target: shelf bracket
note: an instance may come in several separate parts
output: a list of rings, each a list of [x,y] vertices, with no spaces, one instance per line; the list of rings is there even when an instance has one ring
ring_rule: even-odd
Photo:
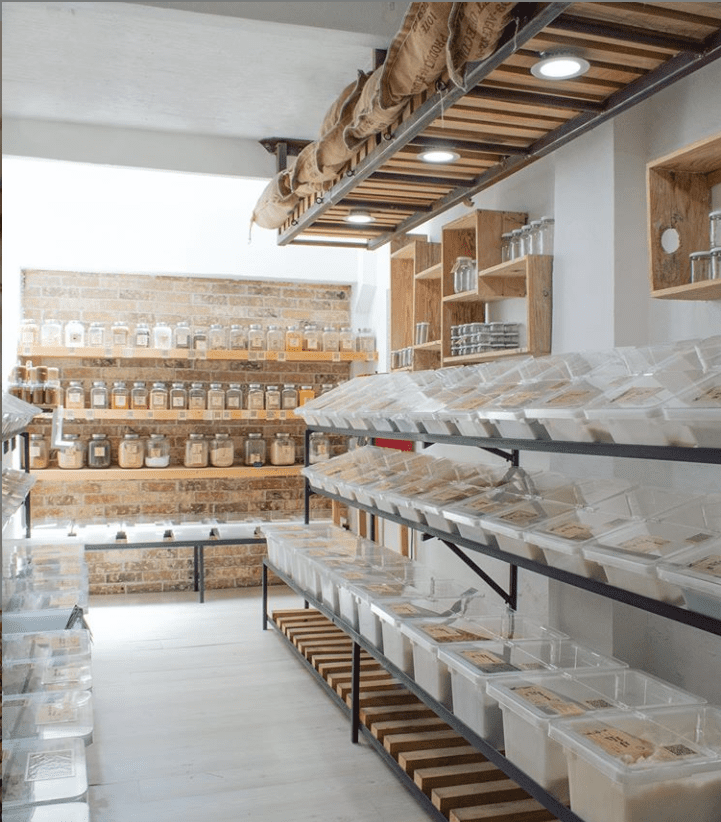
[[[448,541],[441,539],[440,541],[447,547],[462,561],[469,567],[496,593],[502,598],[507,605],[515,610],[517,603],[517,584],[514,584],[514,576],[513,572],[515,569],[517,578],[517,566],[511,566],[511,581],[510,592],[507,592],[457,546]]]

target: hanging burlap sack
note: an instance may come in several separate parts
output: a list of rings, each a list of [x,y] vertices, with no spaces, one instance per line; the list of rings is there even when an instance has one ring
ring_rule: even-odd
[[[450,78],[458,87],[463,85],[462,73],[466,63],[481,60],[491,55],[496,49],[500,36],[512,17],[511,11],[517,3],[469,2],[453,2],[448,21],[448,37],[445,52],[445,58]]]
[[[383,131],[395,122],[410,98],[387,108],[382,103],[382,88],[385,66],[381,66],[371,74],[355,107],[351,121],[344,129],[342,135],[344,146],[352,152],[369,136]]]
[[[286,170],[279,173],[271,180],[262,193],[257,202],[252,213],[251,222],[264,228],[273,229],[280,228],[287,218],[293,211],[300,199],[298,195],[290,190],[290,172]]]

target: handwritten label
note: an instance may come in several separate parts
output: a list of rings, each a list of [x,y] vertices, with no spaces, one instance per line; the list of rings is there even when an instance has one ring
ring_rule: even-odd
[[[690,564],[688,567],[695,571],[719,578],[721,578],[721,555],[710,555]]]
[[[73,706],[68,700],[60,700],[41,705],[37,710],[35,716],[35,721],[36,725],[52,724],[64,722],[73,722],[77,720],[78,712],[77,707]]]
[[[518,667],[506,661],[499,656],[489,651],[475,650],[467,650],[462,652],[462,656],[472,663],[478,669],[484,673],[493,674],[519,671]]]
[[[72,749],[58,749],[58,750],[30,753],[27,760],[26,781],[37,781],[70,778],[75,775],[75,759]]]
[[[642,535],[621,543],[621,547],[627,550],[641,553],[656,552],[664,546],[670,544],[670,541],[657,536],[647,535]]]
[[[442,643],[461,642],[483,640],[487,640],[492,638],[490,634],[483,632],[478,633],[448,625],[421,625],[421,630],[437,642]]]
[[[538,708],[546,715],[561,716],[569,716],[580,715],[585,712],[585,708],[573,701],[568,700],[556,693],[540,686],[533,686],[529,685],[510,688],[513,692],[526,701]]]
[[[546,532],[560,536],[566,539],[577,541],[585,541],[591,539],[593,535],[592,531],[586,526],[579,523],[569,522],[559,524],[551,528]]]

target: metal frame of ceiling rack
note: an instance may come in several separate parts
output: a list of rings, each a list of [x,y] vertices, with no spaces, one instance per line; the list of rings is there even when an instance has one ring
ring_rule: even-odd
[[[326,190],[304,198],[278,231],[277,244],[349,246],[374,250],[460,203],[470,204],[471,197],[721,57],[721,3],[577,3],[519,4],[522,16],[506,28],[494,53],[483,61],[467,64],[462,87],[451,84],[444,75],[431,90],[414,98],[387,132],[367,138],[352,160]],[[556,81],[538,80],[529,70],[542,52],[571,46],[592,63],[589,72],[580,78]],[[424,147],[443,145],[461,155],[457,163],[431,167],[417,157]],[[364,226],[344,222],[351,209],[371,209],[376,220]]]

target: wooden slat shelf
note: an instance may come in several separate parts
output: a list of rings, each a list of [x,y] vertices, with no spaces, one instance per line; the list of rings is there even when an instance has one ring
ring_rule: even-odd
[[[164,351],[157,349],[83,347],[77,348],[39,346],[23,347],[19,350],[19,357],[34,357],[116,359],[169,359],[251,361],[311,362],[315,361],[330,362],[376,361],[378,356],[377,352],[358,352],[268,351],[252,352],[241,350],[216,350],[200,351],[185,349],[171,349]]]
[[[442,263],[439,263],[416,273],[414,278],[417,280],[434,280],[442,278]]]
[[[292,410],[272,411],[226,410],[222,411],[200,410],[154,410],[80,409],[63,409],[63,421],[70,422],[77,420],[129,420],[140,421],[147,420],[170,421],[210,421],[215,422],[243,420],[274,421],[289,421],[298,422],[302,421]]]
[[[303,465],[292,466],[267,466],[259,468],[240,466],[225,468],[217,468],[213,467],[198,469],[179,467],[131,469],[112,468],[102,469],[62,469],[54,468],[32,471],[31,475],[36,478],[38,483],[49,482],[77,483],[90,481],[115,482],[129,480],[150,480],[154,479],[177,480],[202,479],[252,479],[274,477],[287,477],[300,476]]]
[[[444,357],[443,364],[446,366],[475,364],[492,361],[505,358],[524,355],[527,356],[533,353],[527,348],[516,348],[514,349],[505,349],[459,356]]]
[[[704,281],[655,290],[651,292],[653,297],[661,299],[704,300],[714,300],[721,299],[721,280],[709,280]]]
[[[432,352],[441,350],[442,343],[441,340],[434,340],[426,343],[413,346],[415,351],[428,351]]]

